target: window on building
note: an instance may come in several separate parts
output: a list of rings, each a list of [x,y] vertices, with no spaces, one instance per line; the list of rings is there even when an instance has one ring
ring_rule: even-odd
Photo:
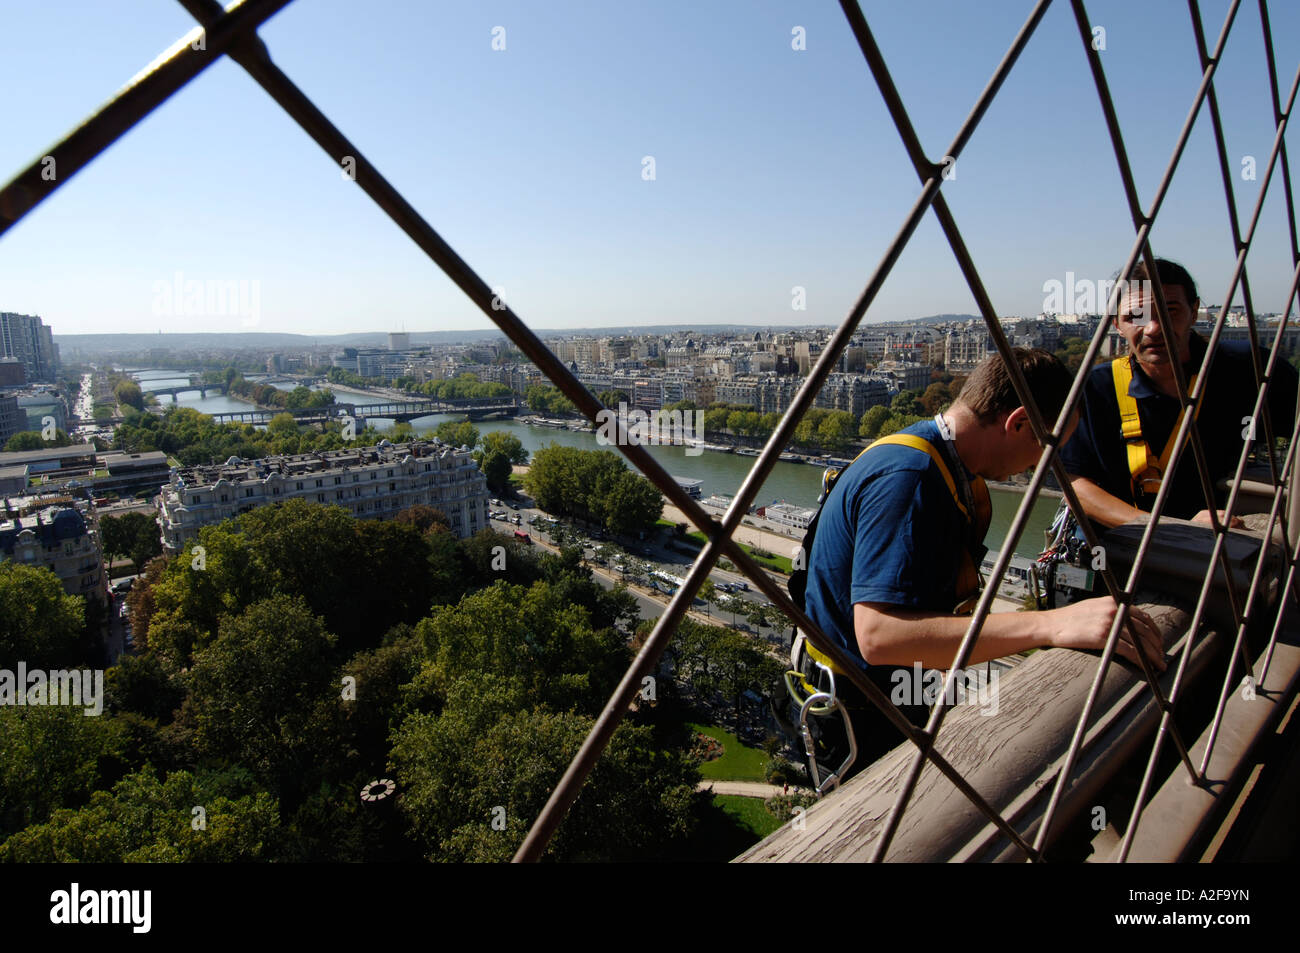
[[[323,486],[323,479],[315,479],[315,485],[318,489]]]
[[[334,480],[335,485],[338,485],[342,483],[342,480],[341,476],[336,476],[335,475]]]
[[[191,505],[198,505],[200,501],[200,497],[197,495],[193,495],[191,498]]]
[[[220,501],[223,502],[227,502],[228,500],[228,495],[224,493],[220,495]]]
[[[343,491],[339,490],[340,491],[336,491],[336,499],[341,500],[344,496]]]
[[[304,489],[304,483],[301,481],[296,481],[296,489],[300,491]]]
[[[317,501],[322,503],[325,502],[325,495],[322,493],[317,493]]]
[[[251,497],[255,494],[253,488],[245,488],[245,497]]]

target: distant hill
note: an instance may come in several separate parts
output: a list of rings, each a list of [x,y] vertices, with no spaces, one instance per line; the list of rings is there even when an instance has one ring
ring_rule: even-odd
[[[101,352],[137,352],[153,348],[177,350],[297,350],[318,347],[387,347],[387,332],[373,332],[315,335],[268,332],[182,333],[54,334],[54,341],[69,350]],[[705,325],[685,324],[665,324],[652,326],[609,326],[596,328],[538,329],[534,332],[541,338],[581,335],[600,336],[632,336],[650,334],[690,333],[699,335],[722,334],[751,334],[756,331],[777,332],[828,326],[824,325],[761,326],[732,324]],[[409,331],[411,345],[449,345],[503,339],[501,330],[493,328],[438,331]],[[906,321],[882,322],[892,324],[934,324],[970,320],[978,316],[963,314],[942,314]]]

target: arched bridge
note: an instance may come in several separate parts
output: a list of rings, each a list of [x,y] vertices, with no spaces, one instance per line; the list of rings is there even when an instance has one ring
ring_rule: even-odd
[[[205,382],[191,375],[189,384],[169,387],[158,387],[150,386],[148,382],[139,382],[143,392],[151,393],[157,396],[170,395],[175,403],[180,393],[193,392],[197,391],[205,398],[209,392],[215,392],[223,394],[227,393],[227,386],[225,382]]]

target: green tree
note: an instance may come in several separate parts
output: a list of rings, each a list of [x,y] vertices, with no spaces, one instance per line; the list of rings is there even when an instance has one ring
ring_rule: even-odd
[[[142,391],[139,385],[133,381],[124,378],[117,383],[114,388],[114,394],[119,403],[134,408],[139,411],[144,411],[144,400]]]
[[[528,463],[529,454],[518,437],[506,431],[490,431],[482,436],[480,443],[480,450],[476,451],[476,459],[493,451],[499,451],[505,454],[512,465],[524,465]]]
[[[504,860],[516,849],[622,672],[629,655],[623,638],[611,629],[593,630],[589,613],[547,582],[536,582],[528,589],[503,583],[465,597],[458,606],[442,608],[416,628],[426,650],[425,664],[411,688],[427,710],[408,714],[394,733],[391,760],[403,783],[398,803],[432,860]],[[695,775],[677,751],[665,749],[647,725],[621,725],[547,853],[557,859],[611,859],[648,855],[689,830]]]
[[[706,432],[720,432],[727,429],[731,412],[726,407],[713,407],[706,411],[705,418],[705,426]]]
[[[925,413],[932,416],[938,413],[952,401],[946,383],[935,382],[928,386],[921,397],[920,402],[924,408]]]
[[[4,707],[0,706],[0,821],[0,838],[46,820],[57,809],[81,806],[95,789],[113,780],[113,774],[122,768],[120,757],[125,743],[121,727],[113,717],[86,717],[82,708],[63,706]]]
[[[435,436],[440,440],[453,446],[460,447],[460,446],[473,447],[478,444],[480,438],[478,429],[471,423],[467,421],[458,422],[454,421],[444,421],[435,430]]]
[[[513,471],[510,459],[504,452],[494,450],[487,453],[480,465],[485,476],[488,487],[498,493],[503,493],[507,488]]]
[[[896,415],[919,415],[925,413],[925,409],[920,400],[921,392],[914,390],[905,390],[899,392],[894,398],[890,409]]]
[[[274,416],[267,424],[267,436],[282,438],[287,437],[298,437],[298,426],[294,417],[288,413],[281,413]]]
[[[230,774],[174,772],[162,782],[149,767],[117,782],[110,791],[95,791],[84,808],[56,810],[48,822],[25,829],[0,845],[0,861],[27,863],[242,862],[271,859],[279,828],[278,805],[268,794],[232,780]],[[203,826],[195,829],[195,805],[203,808]]]
[[[664,500],[657,488],[644,477],[625,469],[614,480],[602,493],[599,489],[595,495],[602,503],[604,527],[612,533],[634,535],[651,529],[662,515]]]
[[[66,594],[58,577],[47,568],[27,566],[7,560],[0,562],[0,667],[10,667],[20,659],[31,669],[59,668],[81,664],[90,647],[83,642],[84,604],[83,599]]]
[[[223,619],[217,640],[197,655],[191,674],[191,704],[199,751],[246,766],[283,799],[288,792],[300,793],[331,759],[338,757],[338,747],[327,728],[329,711],[340,697],[340,683],[330,658],[336,641],[302,599],[280,595],[255,603],[239,615]]]
[[[395,514],[393,518],[394,522],[408,524],[414,527],[419,533],[424,534],[434,527],[440,527],[445,530],[450,530],[450,524],[445,514],[437,508],[423,504],[417,504],[402,510]]]
[[[884,405],[876,405],[867,409],[862,416],[859,431],[859,436],[868,440],[874,440],[879,434],[880,428],[890,416],[890,409]]]
[[[818,426],[817,433],[819,441],[822,447],[832,450],[840,450],[855,440],[857,436],[858,424],[857,418],[851,413],[837,410],[829,413]]]
[[[162,553],[159,529],[153,517],[145,513],[131,512],[118,517],[106,516],[101,518],[100,523],[102,541],[107,559],[110,544],[114,554],[124,554],[130,557],[138,572],[142,571],[147,562]]]

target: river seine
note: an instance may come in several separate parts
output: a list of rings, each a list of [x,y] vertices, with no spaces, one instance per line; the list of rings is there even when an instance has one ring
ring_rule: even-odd
[[[687,456],[683,447],[647,446],[648,452],[672,475],[702,480],[702,494],[735,494],[756,458],[732,453],[705,451],[699,456]],[[822,467],[778,460],[755,500],[760,506],[782,500],[802,506],[814,506],[820,489]],[[476,424],[481,431],[502,430],[517,436],[529,453],[551,443],[586,449],[599,449],[594,434],[526,425],[513,419],[483,421]],[[1015,550],[1019,555],[1033,557],[1042,549],[1044,531],[1049,527],[1059,500],[1043,496],[1035,502],[1028,525]],[[992,487],[993,516],[986,540],[991,549],[1000,549],[1023,494],[1013,490]],[[179,404],[208,414],[249,410],[249,403],[217,393],[203,397],[197,391],[180,394]],[[144,389],[184,385],[189,379],[172,370],[131,370]],[[458,419],[449,415],[434,415],[411,422],[417,433],[430,432],[445,420]],[[392,421],[368,417],[368,423],[379,430],[392,429]],[[355,396],[339,392],[339,400],[365,402]],[[160,398],[164,405],[172,399],[168,394]]]

